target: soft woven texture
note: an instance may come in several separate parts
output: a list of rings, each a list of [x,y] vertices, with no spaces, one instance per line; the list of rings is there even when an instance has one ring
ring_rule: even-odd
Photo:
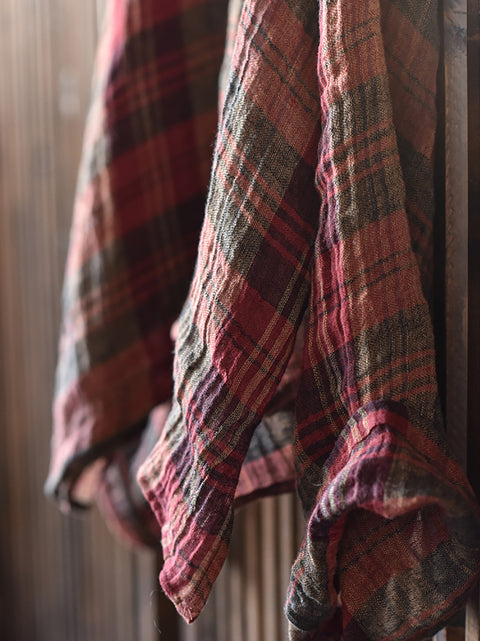
[[[51,465],[45,491],[59,499],[63,510],[90,505],[94,497],[110,528],[132,545],[159,546],[159,527],[136,481],[136,472],[162,431],[172,391],[173,344],[170,329],[181,310],[193,272],[208,186],[218,113],[220,67],[222,87],[227,83],[239,5],[229,5],[229,47],[225,50],[227,7],[223,0],[171,0],[161,3],[150,0],[109,0],[96,62],[91,107],[87,124],[64,283],[62,330],[56,380]],[[301,365],[301,338],[268,414],[259,425],[237,489],[238,503],[260,495],[293,489],[295,476],[292,445],[293,403]]]
[[[81,474],[90,461],[109,454],[117,445],[138,435],[153,407],[171,397],[172,344],[169,331],[181,308],[191,278],[209,177],[217,117],[217,81],[224,50],[226,15],[225,3],[220,0],[186,0],[160,3],[153,0],[112,0],[107,7],[104,31],[97,56],[92,100],[85,139],[63,291],[63,322],[56,382],[52,455],[47,492],[60,495],[70,502],[80,494],[85,502],[96,486],[84,496]]]
[[[237,482],[249,442],[283,375],[304,317],[306,330],[301,379],[296,396],[295,451],[299,488],[309,520],[306,535],[293,570],[286,609],[291,639],[351,641],[421,638],[437,629],[462,605],[479,572],[479,518],[474,496],[460,468],[445,454],[436,388],[433,338],[427,302],[431,286],[432,214],[432,159],[435,125],[435,83],[438,55],[436,3],[405,0],[320,0],[244,0],[217,137],[210,188],[194,277],[180,320],[174,367],[175,385],[173,408],[155,450],[140,470],[139,481],[160,522],[165,562],[160,578],[162,586],[188,622],[199,614],[227,554]]]
[[[132,542],[154,546],[161,537],[165,560],[161,583],[187,621],[197,617],[226,556],[235,503],[292,488],[295,472],[309,525],[292,574],[287,606],[291,640],[353,641],[421,638],[436,629],[462,605],[478,571],[478,510],[465,477],[445,453],[435,382],[433,342],[427,303],[432,285],[432,156],[435,122],[435,79],[437,60],[436,2],[320,0],[230,0],[226,48],[227,1],[221,0],[110,0],[97,62],[65,278],[62,331],[55,398],[51,467],[46,489],[68,507],[97,500],[111,528]],[[172,386],[172,327],[188,291],[196,259],[198,264],[180,322],[175,361],[173,410],[164,424]],[[156,440],[156,447],[141,468],[139,479],[159,523],[138,491],[134,476]]]

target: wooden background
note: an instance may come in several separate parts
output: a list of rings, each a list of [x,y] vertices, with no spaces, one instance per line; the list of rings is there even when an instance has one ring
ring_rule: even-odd
[[[42,488],[49,462],[50,412],[59,322],[61,284],[84,121],[89,98],[93,56],[103,8],[103,0],[0,0],[0,301],[0,640],[28,641],[285,641],[286,627],[281,611],[291,563],[302,529],[295,500],[290,496],[266,500],[238,512],[231,556],[204,614],[189,628],[179,622],[157,588],[157,560],[152,554],[134,554],[114,541],[95,511],[82,518],[65,518],[43,495]],[[439,270],[446,264],[445,323],[446,337],[445,369],[447,418],[456,452],[478,482],[478,435],[480,364],[480,229],[480,153],[478,0],[445,0],[445,155],[441,136],[439,190],[446,193],[446,244]],[[472,601],[468,617],[468,641],[480,640],[476,600]]]

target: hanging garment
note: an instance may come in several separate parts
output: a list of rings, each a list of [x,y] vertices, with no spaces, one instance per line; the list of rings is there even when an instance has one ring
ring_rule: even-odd
[[[293,568],[286,609],[292,639],[415,639],[437,628],[456,610],[478,573],[478,515],[472,494],[460,470],[445,454],[435,379],[434,345],[426,297],[431,292],[432,160],[435,126],[435,81],[438,56],[437,3],[369,0],[365,2],[330,1],[246,0],[243,4],[217,137],[210,188],[193,282],[181,316],[174,365],[175,387],[173,407],[155,450],[140,470],[140,483],[160,522],[165,560],[160,583],[185,618],[192,621],[200,611],[226,556],[233,517],[233,497],[241,465],[252,434],[284,373],[301,320],[306,317],[302,372],[296,400],[295,455],[300,494],[309,519],[305,538]]]
[[[226,83],[231,49],[224,50],[228,8],[223,0],[187,0],[160,4],[151,0],[112,0],[107,5],[104,27],[96,60],[92,96],[82,156],[63,291],[63,319],[56,379],[51,463],[45,492],[56,497],[65,511],[90,505],[94,498],[110,528],[132,544],[160,546],[160,529],[135,480],[136,472],[161,432],[172,393],[173,345],[170,328],[179,315],[192,276],[206,200],[217,121],[219,70]],[[237,502],[294,488],[292,432],[295,387],[301,362],[300,342],[267,414],[258,427],[237,488]],[[230,9],[228,32],[235,30],[237,18]]]
[[[160,583],[189,622],[200,613],[227,553],[235,502],[292,487],[294,453],[297,483],[308,520],[305,538],[294,565],[286,609],[292,640],[416,639],[434,631],[462,606],[479,573],[479,515],[468,481],[446,452],[436,390],[433,339],[427,302],[432,287],[432,158],[435,123],[435,78],[438,55],[436,2],[320,0],[248,0],[230,3],[229,37],[221,73],[220,114],[212,166],[211,155],[217,120],[217,79],[224,48],[226,2],[120,0],[114,1],[97,61],[97,78],[87,131],[64,288],[64,318],[57,381],[51,469],[46,489],[68,505],[88,502],[97,494],[108,518],[131,537],[146,543],[160,536],[165,560]],[[171,328],[186,296],[195,261],[196,268],[179,324],[175,355],[173,406],[167,420],[165,408],[171,394]],[[158,520],[158,527],[129,480],[140,465],[139,482]],[[141,466],[154,439],[157,445]]]

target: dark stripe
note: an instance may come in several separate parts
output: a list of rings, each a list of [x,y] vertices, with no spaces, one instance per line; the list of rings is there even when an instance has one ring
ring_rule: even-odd
[[[428,40],[437,50],[439,47],[438,7],[437,0],[422,0],[419,4],[419,0],[381,0],[382,10],[382,14],[387,14],[389,9],[390,4],[396,7],[412,24],[412,31],[419,31],[426,40]]]
[[[296,84],[300,85],[314,103],[318,101],[318,94],[313,92],[310,87],[278,46],[274,42],[267,33],[256,20],[255,17],[249,9],[248,4],[244,4],[244,11],[249,17],[252,23],[257,27],[256,31],[261,35],[263,39],[276,54],[285,64],[285,68],[288,69],[288,73],[294,75],[296,80]],[[313,114],[313,110],[304,103],[287,76],[282,75],[280,71],[269,58],[264,48],[253,39],[249,39],[250,43],[261,55],[265,63],[269,65],[278,75],[280,79],[282,87],[287,87],[292,94],[295,95],[305,112]],[[311,47],[312,54],[316,53],[316,46],[318,46],[318,31],[316,38],[312,40]],[[248,37],[249,31],[241,19],[240,26]],[[315,9],[315,4],[311,2],[311,7]],[[304,16],[307,18],[304,6],[303,8]],[[312,11],[312,18],[314,14]]]

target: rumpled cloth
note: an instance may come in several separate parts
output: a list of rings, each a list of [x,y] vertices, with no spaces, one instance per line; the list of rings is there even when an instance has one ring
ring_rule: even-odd
[[[435,83],[438,59],[437,5],[434,1],[386,0],[320,0],[245,0],[241,11],[215,149],[210,187],[193,281],[181,316],[175,354],[173,407],[156,447],[140,469],[139,480],[161,526],[165,562],[159,579],[164,590],[188,622],[199,614],[226,556],[233,519],[233,500],[239,474],[252,434],[282,378],[302,319],[306,317],[302,371],[296,399],[295,452],[298,486],[308,520],[305,538],[293,567],[286,608],[292,640],[367,641],[420,638],[437,630],[463,603],[479,572],[479,515],[474,496],[461,470],[446,454],[435,376],[434,345],[428,304],[432,283],[432,157],[436,122]]]
[[[58,500],[63,511],[90,506],[94,499],[110,529],[128,544],[159,548],[160,528],[136,481],[136,474],[163,429],[172,393],[173,342],[170,334],[186,297],[192,276],[208,189],[219,102],[227,81],[238,14],[222,0],[178,0],[161,3],[151,0],[109,0],[95,63],[91,103],[85,133],[63,289],[61,333],[55,386],[50,469],[44,491]],[[295,484],[292,437],[294,417],[293,404],[301,368],[301,337],[270,408],[259,424],[236,491],[238,505],[260,495],[292,490]]]
[[[111,0],[107,6],[104,27],[95,65],[91,105],[87,123],[72,224],[63,291],[62,326],[56,378],[52,456],[46,489],[66,502],[88,503],[95,491],[97,479],[86,481],[85,469],[91,462],[105,457],[121,443],[139,437],[153,408],[170,399],[172,391],[172,342],[169,334],[186,296],[193,269],[209,179],[212,149],[217,121],[218,75],[224,51],[226,11],[222,0],[212,0],[159,3],[152,0]]]
[[[463,605],[478,576],[480,516],[466,477],[446,453],[435,379],[434,347],[428,304],[432,292],[433,153],[438,32],[436,2],[404,0],[230,0],[122,0],[111,0],[98,55],[64,283],[63,320],[55,393],[51,467],[45,489],[67,509],[97,501],[112,529],[133,542],[154,546],[160,538],[165,560],[160,584],[189,622],[199,615],[227,553],[235,504],[298,486],[309,525],[293,569],[286,606],[291,640],[369,641],[420,638],[434,632]],[[167,418],[172,391],[172,327],[181,311],[173,368],[173,406]],[[137,477],[151,509],[138,490]]]

